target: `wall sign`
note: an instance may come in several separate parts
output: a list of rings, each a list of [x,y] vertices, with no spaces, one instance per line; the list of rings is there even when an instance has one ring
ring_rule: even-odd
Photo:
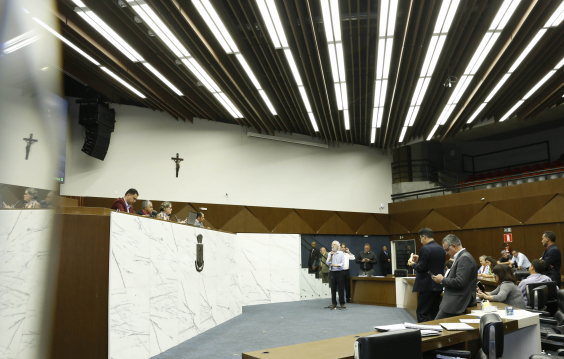
[[[508,234],[504,234],[504,241],[505,243],[509,243],[512,242],[512,234],[510,233]]]

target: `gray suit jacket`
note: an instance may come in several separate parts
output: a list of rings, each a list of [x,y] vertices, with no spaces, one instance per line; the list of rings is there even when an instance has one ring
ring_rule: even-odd
[[[442,280],[442,284],[445,289],[441,305],[441,309],[444,313],[453,314],[459,314],[464,312],[468,306],[472,306],[476,305],[476,296],[477,274],[478,266],[471,254],[464,250],[460,254],[454,263],[447,277]]]

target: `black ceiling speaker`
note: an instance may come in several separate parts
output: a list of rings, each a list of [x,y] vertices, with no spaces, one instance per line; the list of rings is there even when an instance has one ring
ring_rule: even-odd
[[[75,102],[80,103],[79,116],[79,122],[85,129],[85,140],[82,151],[88,155],[103,161],[107,153],[110,144],[111,134],[114,130],[115,124],[115,113],[114,109],[109,109],[108,105],[99,101],[98,99],[80,99]]]

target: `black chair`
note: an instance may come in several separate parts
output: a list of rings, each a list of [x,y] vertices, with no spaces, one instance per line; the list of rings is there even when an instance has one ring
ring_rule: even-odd
[[[528,271],[529,270],[517,270],[514,272],[515,278],[516,276],[517,281],[521,281],[526,278],[530,275]]]
[[[393,331],[360,338],[357,339],[354,346],[355,359],[386,359],[391,358],[414,359],[422,359],[422,349],[421,334],[419,330],[415,329],[407,329],[405,330]]]
[[[529,294],[532,289],[545,285],[547,286],[548,290],[547,296],[546,307],[545,311],[549,312],[549,316],[553,316],[558,309],[557,291],[557,283],[553,281],[547,282],[533,283],[527,284],[527,299],[529,302]],[[533,306],[530,303],[529,306]]]
[[[554,358],[555,354],[557,356],[563,357],[564,355],[564,350],[560,349],[562,350],[559,350],[553,354],[549,355],[545,354],[535,354],[530,356],[529,359],[547,359]]]
[[[545,285],[539,285],[541,286],[531,287],[527,286],[527,290],[528,304],[525,309],[532,312],[538,313],[542,316],[549,317],[550,313],[546,311],[546,306],[548,295],[548,287]],[[533,284],[538,284],[537,282]]]
[[[499,315],[494,313],[489,313],[482,316],[480,320],[480,334],[481,348],[477,354],[476,359],[495,359],[499,358],[503,355],[504,343],[504,332],[503,323]],[[470,358],[471,353],[467,351],[443,349],[434,350],[434,355],[445,359],[450,358]]]
[[[394,272],[394,276],[397,277],[407,277],[408,275],[408,270],[406,269],[396,269]]]
[[[564,356],[564,347],[562,344],[564,341],[564,290],[560,290],[557,295],[558,301],[558,307],[559,309],[555,314],[553,318],[549,318],[539,317],[541,325],[540,329],[541,335],[541,346],[543,350],[557,352],[559,356],[561,352]]]

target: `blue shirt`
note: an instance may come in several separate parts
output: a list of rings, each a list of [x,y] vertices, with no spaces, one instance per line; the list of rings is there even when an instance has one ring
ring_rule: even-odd
[[[129,210],[131,206],[132,205],[129,205],[125,199],[126,198],[121,198],[124,200],[126,207],[126,212],[129,212]]]
[[[331,272],[332,271],[342,271],[344,268],[344,255],[342,251],[339,251],[335,253],[329,253],[328,258],[326,263],[329,267]],[[338,267],[334,267],[330,265],[333,264],[338,265]]]

